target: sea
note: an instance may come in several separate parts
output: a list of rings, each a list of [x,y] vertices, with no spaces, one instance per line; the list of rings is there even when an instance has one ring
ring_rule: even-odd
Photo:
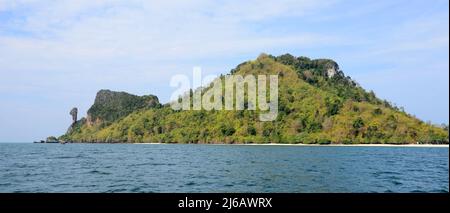
[[[316,193],[320,192],[343,193],[375,192],[380,193],[424,192],[437,193],[449,193],[449,147],[350,147],[328,146],[266,146],[175,144],[44,144],[22,143],[0,143],[0,192],[132,192],[141,193],[176,192],[263,192]]]

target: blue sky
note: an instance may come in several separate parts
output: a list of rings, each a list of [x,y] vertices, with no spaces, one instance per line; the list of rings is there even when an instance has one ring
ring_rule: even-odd
[[[449,2],[445,0],[416,1],[412,0],[330,0],[202,1],[108,1],[92,0],[66,1],[0,0],[0,142],[26,142],[64,133],[72,120],[68,111],[76,105],[83,116],[93,101],[97,91],[104,88],[123,91],[141,95],[154,93],[165,103],[174,90],[169,84],[171,76],[175,74],[191,74],[193,66],[201,66],[205,75],[225,73],[243,61],[254,59],[263,52],[275,55],[288,53],[316,58],[331,58],[338,62],[343,71],[369,90],[373,90],[380,97],[391,101],[423,120],[439,124],[449,122]]]

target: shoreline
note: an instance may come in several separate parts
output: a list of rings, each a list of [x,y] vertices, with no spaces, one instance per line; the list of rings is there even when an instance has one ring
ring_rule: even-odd
[[[239,146],[304,146],[325,147],[422,147],[449,148],[449,144],[327,144],[323,145],[317,144],[290,144],[272,143],[268,143],[266,144],[195,144],[198,145],[215,145],[224,146],[228,145]],[[147,145],[151,145],[168,144],[166,145],[175,144],[181,144],[179,143],[131,143],[134,144]]]

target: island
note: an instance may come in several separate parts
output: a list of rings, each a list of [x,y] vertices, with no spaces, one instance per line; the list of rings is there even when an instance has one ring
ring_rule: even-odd
[[[140,96],[107,90],[101,90],[97,93],[94,103],[87,112],[87,118],[76,119],[77,112],[76,108],[71,110],[73,121],[66,133],[57,138],[58,141],[80,143],[183,143],[206,144],[449,144],[448,126],[440,126],[425,122],[406,112],[388,101],[378,98],[373,91],[367,91],[343,72],[335,61],[328,59],[312,59],[302,56],[298,57],[288,54],[277,56],[261,54],[257,59],[244,62],[231,70],[230,74],[241,75],[277,75],[279,79],[279,93],[278,114],[275,120],[265,122],[258,120],[257,112],[249,110],[173,110],[168,103],[162,105],[155,95]],[[221,75],[220,81],[226,76]]]

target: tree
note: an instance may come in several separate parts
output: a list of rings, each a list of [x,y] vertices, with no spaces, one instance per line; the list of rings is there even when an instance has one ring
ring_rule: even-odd
[[[383,113],[381,109],[380,108],[376,108],[375,110],[374,108],[373,114],[376,115],[381,115]]]
[[[358,117],[353,123],[353,129],[352,131],[354,136],[357,136],[360,132],[362,127],[364,127],[364,122],[362,118],[360,117]]]
[[[253,136],[256,135],[257,132],[255,127],[253,125],[249,125],[247,129],[247,132],[248,134]]]
[[[231,126],[229,125],[222,124],[220,128],[220,132],[221,132],[223,136],[230,136],[234,134],[236,130]]]
[[[325,101],[326,107],[327,107],[327,111],[326,115],[328,116],[332,116],[338,114],[339,110],[341,106],[341,102],[340,101],[336,99],[332,99],[328,97],[327,97]]]
[[[358,129],[363,127],[364,126],[364,122],[362,118],[360,117],[358,117],[353,123],[353,128]]]

